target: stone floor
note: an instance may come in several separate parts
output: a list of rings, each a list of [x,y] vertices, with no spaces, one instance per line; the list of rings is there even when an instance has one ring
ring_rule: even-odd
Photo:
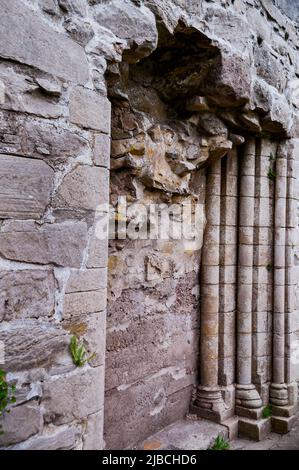
[[[138,448],[146,450],[206,450],[212,446],[217,436],[220,435],[227,439],[228,433],[225,427],[203,419],[192,419],[188,418],[174,423],[152,436],[141,444]],[[236,439],[230,442],[230,450],[299,450],[299,415],[290,433],[286,435],[280,435],[271,433],[268,438],[261,442],[256,442],[242,438]]]

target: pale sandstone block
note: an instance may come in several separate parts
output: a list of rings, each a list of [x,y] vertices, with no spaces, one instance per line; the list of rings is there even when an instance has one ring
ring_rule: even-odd
[[[14,60],[34,67],[72,82],[84,84],[89,80],[89,73],[87,59],[84,50],[79,44],[72,40],[67,36],[57,32],[51,27],[31,9],[17,0],[0,0],[1,15],[0,42],[0,56],[6,59]],[[34,48],[30,46],[34,44]]]
[[[70,450],[75,448],[76,441],[80,434],[79,428],[72,426],[70,427],[60,426],[54,428],[53,432],[48,434],[42,434],[37,436],[32,439],[26,441],[13,447],[13,450],[32,450],[36,451],[41,450]]]
[[[104,396],[104,366],[99,367],[82,369],[78,367],[73,373],[62,376],[55,376],[44,384],[44,397],[43,402],[45,409],[45,422],[51,421],[57,424],[64,424],[72,421],[75,419],[81,419],[102,409]],[[88,393],[85,392],[88,388]]]
[[[49,270],[33,269],[35,270],[9,271],[0,270],[0,321],[6,321],[14,319],[29,318],[51,317],[54,312],[54,301],[55,285],[53,272]]]
[[[95,291],[101,289],[105,289],[107,284],[107,268],[97,268],[99,269],[77,270],[72,270],[70,275],[66,289],[66,293],[79,292]]]
[[[269,342],[268,333],[258,332],[254,334],[253,335],[253,354],[256,356],[266,356],[269,352]]]
[[[63,319],[63,328],[69,332],[70,336],[73,335],[84,340],[84,344],[86,348],[88,358],[90,358],[88,362],[93,368],[104,364],[105,360],[106,340],[106,316],[105,312],[91,313],[87,315],[83,315],[75,311],[73,315]]]
[[[53,206],[57,208],[66,208],[90,210],[96,210],[98,206],[108,203],[109,193],[109,173],[107,169],[103,168],[95,167],[84,165],[79,165],[64,177],[56,196],[53,202]]]
[[[93,158],[94,164],[98,166],[102,166],[108,168],[110,167],[110,150],[111,140],[109,135],[103,134],[95,134],[94,137]]]
[[[5,258],[13,260],[34,263],[47,264],[52,263],[61,266],[80,267],[83,258],[83,254],[87,241],[87,225],[83,222],[69,222],[46,224],[39,226],[30,221],[27,222],[18,221],[5,223],[0,232],[0,252]]]
[[[86,429],[83,438],[83,450],[102,450],[104,445],[103,440],[103,430],[104,414],[103,410],[100,411],[89,416],[86,421]]]
[[[1,425],[3,432],[0,436],[0,446],[11,445],[25,440],[41,431],[43,422],[42,421],[42,411],[38,404],[31,403],[11,408],[11,412],[5,414],[3,418],[1,418]]]
[[[110,131],[110,120],[111,106],[109,100],[98,93],[92,90],[82,87],[77,87],[72,90],[70,98],[70,121],[73,123],[85,128],[97,130],[108,134]]]
[[[49,202],[54,179],[54,172],[45,162],[31,159],[27,159],[10,155],[0,155],[0,218],[37,219],[43,215]]]
[[[76,292],[65,294],[64,311],[63,318],[66,319],[71,316],[75,316],[83,314],[87,314],[95,312],[99,312],[105,310],[106,306],[106,289],[98,291],[82,292]]]
[[[94,234],[93,236],[90,247],[89,252],[87,263],[87,267],[90,268],[97,268],[106,267],[108,263],[108,243],[107,239],[103,239],[97,238]]]
[[[4,341],[5,347],[5,365],[10,372],[14,371],[30,369],[31,368],[44,367],[55,364],[57,356],[62,352],[67,350],[69,343],[68,335],[62,329],[52,325],[45,321],[21,320],[13,322],[3,322],[0,326],[0,340]]]

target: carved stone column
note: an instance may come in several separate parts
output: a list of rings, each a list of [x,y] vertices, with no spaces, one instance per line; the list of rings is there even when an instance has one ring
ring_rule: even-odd
[[[295,271],[294,266],[294,246],[296,230],[296,222],[294,217],[296,213],[296,198],[294,192],[295,175],[293,174],[294,162],[294,156],[292,152],[288,155],[286,150],[288,145],[281,146],[276,158],[275,184],[274,259],[274,284],[273,297],[274,301],[273,318],[273,363],[272,382],[270,388],[270,400],[273,406],[272,427],[273,431],[284,433],[288,432],[292,424],[297,407],[297,385],[292,376],[291,352],[292,348],[292,314],[298,308],[294,303],[295,296],[294,287],[297,282],[294,278]]]
[[[241,167],[240,176],[239,235],[238,272],[237,315],[237,373],[236,396],[236,414],[240,416],[239,423],[239,432],[247,435],[257,440],[261,440],[270,427],[268,422],[266,428],[261,419],[262,411],[262,400],[252,380],[253,360],[253,278],[254,244],[255,206],[255,179],[256,175],[255,168],[256,149],[254,139],[249,139],[246,144],[243,155],[240,162]]]
[[[219,254],[220,232],[221,172],[221,160],[219,159],[209,167],[207,176],[206,209],[206,215],[207,223],[204,236],[204,242],[202,254],[201,277],[201,326],[200,349],[200,386],[198,387],[196,399],[194,405],[195,410],[198,415],[220,422],[223,418],[225,413],[225,407],[218,381],[219,341]]]

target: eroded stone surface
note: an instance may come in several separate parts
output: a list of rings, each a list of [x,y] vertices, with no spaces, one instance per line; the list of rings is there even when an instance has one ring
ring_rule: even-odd
[[[1,187],[0,194],[0,218],[33,219],[41,217],[50,201],[51,190],[53,186],[54,174],[53,170],[44,162],[21,158],[10,155],[6,155],[0,154],[0,183]]]

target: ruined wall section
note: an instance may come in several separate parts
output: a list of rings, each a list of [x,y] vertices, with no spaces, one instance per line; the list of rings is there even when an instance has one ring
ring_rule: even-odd
[[[290,36],[297,45],[297,30],[268,2],[192,2],[184,12],[180,3],[165,5],[161,2],[146,2],[158,19],[158,48],[136,65],[130,64],[130,56],[121,66],[108,65],[106,76],[112,107],[112,130],[110,202],[116,206],[118,196],[126,196],[132,212],[126,223],[137,217],[134,207],[139,203],[183,203],[190,198],[205,205],[207,198],[215,203],[209,206],[209,219],[215,218],[217,194],[210,183],[206,184],[206,173],[211,163],[229,153],[227,168],[231,168],[238,148],[239,159],[243,158],[244,146],[252,137],[262,140],[269,168],[273,144],[296,134],[296,107],[287,100],[292,98],[297,58]],[[209,305],[216,278],[200,280],[201,249],[186,250],[183,244],[172,240],[165,243],[148,240],[110,240],[107,338],[105,439],[109,448],[132,446],[160,428],[182,417],[188,410],[193,385],[197,383],[199,370],[198,337],[200,333],[198,311],[202,303],[201,283],[209,283]],[[237,188],[233,185],[238,173],[223,173],[228,182],[222,182],[225,191],[222,195],[220,257],[220,297],[219,378],[226,385],[235,382],[235,324],[230,320],[235,314],[236,258],[227,255],[235,245],[234,230],[236,226]],[[254,348],[254,354],[261,355],[263,346],[267,352],[255,365],[258,374],[267,376],[271,382],[271,337],[267,342]],[[264,337],[272,332],[272,313],[269,301],[268,310]],[[270,245],[261,268],[270,279],[273,275],[267,271],[272,249]],[[116,30],[115,19],[106,7],[106,25],[110,22]],[[298,330],[297,317],[292,315],[293,332]],[[268,214],[260,212],[261,225]],[[263,334],[254,333],[254,344]],[[273,292],[269,280],[269,299]],[[254,321],[262,323],[262,314]]]

